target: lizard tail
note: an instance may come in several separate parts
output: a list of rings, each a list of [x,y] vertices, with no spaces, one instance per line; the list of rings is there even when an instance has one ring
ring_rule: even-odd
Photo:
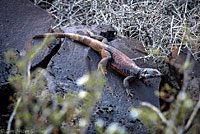
[[[106,46],[107,48],[107,45],[99,41],[94,39],[87,36],[81,35],[70,33],[44,33],[46,34],[37,35],[32,38],[43,38],[47,36],[55,36],[57,38],[63,38],[67,37],[71,39],[72,40],[82,43],[90,47],[96,51],[100,53],[101,53],[101,50],[105,48]]]

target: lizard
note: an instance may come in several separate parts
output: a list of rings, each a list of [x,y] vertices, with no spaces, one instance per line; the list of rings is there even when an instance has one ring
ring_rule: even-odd
[[[136,65],[134,61],[132,60],[122,52],[115,48],[106,44],[104,39],[106,39],[104,37],[95,35],[91,32],[88,29],[87,33],[88,33],[90,37],[83,35],[76,34],[72,33],[47,33],[39,35],[34,36],[33,38],[43,38],[47,36],[54,36],[57,38],[63,38],[67,37],[74,41],[76,41],[88,46],[100,54],[102,58],[98,64],[98,69],[99,71],[100,69],[104,76],[108,73],[106,68],[108,63],[109,63],[112,69],[124,76],[126,77],[123,81],[123,85],[128,95],[133,96],[133,95],[128,89],[130,80],[141,79],[146,79],[151,78],[158,77],[162,76],[162,72],[161,74],[157,69],[149,68],[142,68]]]

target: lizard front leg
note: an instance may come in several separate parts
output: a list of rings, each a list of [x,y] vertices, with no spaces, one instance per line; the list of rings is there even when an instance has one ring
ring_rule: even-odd
[[[102,71],[103,75],[106,75],[107,73],[106,67],[108,62],[112,59],[112,57],[109,51],[102,49],[101,52],[101,56],[102,58],[98,65],[98,71],[100,69]]]
[[[126,90],[126,92],[128,96],[131,95],[129,96],[133,96],[133,95],[128,88],[129,86],[129,80],[133,80],[137,77],[133,75],[129,75],[131,76],[127,76],[123,81],[123,85]]]

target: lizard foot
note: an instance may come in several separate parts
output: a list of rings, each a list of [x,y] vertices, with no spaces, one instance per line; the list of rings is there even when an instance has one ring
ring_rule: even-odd
[[[105,67],[100,63],[98,65],[98,70],[102,70],[101,71],[104,76],[107,75],[107,71]]]
[[[134,97],[133,96],[133,95],[130,91],[130,90],[126,88],[127,97],[128,96]]]

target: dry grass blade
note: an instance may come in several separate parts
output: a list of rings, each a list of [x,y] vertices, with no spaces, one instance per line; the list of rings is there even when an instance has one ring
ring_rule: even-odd
[[[152,49],[157,48],[161,49],[159,55],[153,57],[158,58],[157,56],[169,55],[170,53],[169,49],[174,46],[178,46],[179,50],[179,54],[182,48],[187,47],[192,53],[192,54],[197,61],[200,57],[199,49],[200,45],[199,39],[200,19],[200,2],[197,0],[192,1],[190,0],[183,1],[183,0],[177,2],[172,0],[150,1],[143,0],[141,1],[137,0],[133,2],[132,0],[123,1],[119,0],[93,0],[95,1],[87,0],[66,0],[68,1],[57,0],[51,3],[46,0],[34,0],[35,4],[43,5],[47,5],[48,8],[47,11],[53,14],[54,20],[54,29],[61,26],[71,26],[79,24],[85,25],[102,24],[111,24],[118,32],[120,34],[124,36],[134,37],[140,40],[147,49]],[[187,35],[187,42],[189,39],[190,44],[186,44],[183,39],[183,35],[185,38]],[[188,32],[186,34],[183,28],[186,28]]]

